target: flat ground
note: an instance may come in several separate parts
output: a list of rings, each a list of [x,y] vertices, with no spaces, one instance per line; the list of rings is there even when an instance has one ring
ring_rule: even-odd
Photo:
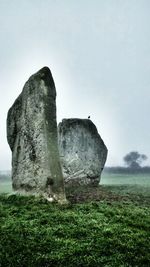
[[[42,198],[28,197],[10,194],[0,194],[0,267],[31,267],[49,267],[53,266],[62,267],[87,266],[96,267],[146,267],[150,266],[150,176],[106,175],[104,174],[101,181],[101,185],[97,188],[87,186],[66,188],[67,197],[70,201],[69,205],[59,206],[57,203],[51,204]],[[7,181],[0,184],[1,192],[6,193],[11,193],[11,183]]]
[[[109,201],[118,201],[122,200],[127,201],[136,201],[140,203],[144,202],[145,203],[150,204],[150,174],[129,175],[125,174],[108,174],[104,173],[102,176],[100,185],[98,188],[94,187],[86,186],[79,186],[81,187],[74,186],[71,188],[66,187],[66,193],[69,200],[73,203],[77,203],[95,201],[99,201],[104,200]],[[11,180],[7,179],[6,181],[0,182],[0,193],[12,193]]]

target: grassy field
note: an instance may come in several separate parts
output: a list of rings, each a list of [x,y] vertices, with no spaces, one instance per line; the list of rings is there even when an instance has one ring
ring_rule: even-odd
[[[128,174],[111,174],[103,173],[101,179],[101,184],[108,185],[137,185],[141,186],[150,187],[150,174]]]
[[[134,197],[150,197],[150,175],[146,174],[129,175],[125,174],[124,175],[114,174],[105,174],[105,172],[102,176],[101,181],[101,185],[112,192],[122,195],[128,195]]]
[[[110,174],[104,173],[103,175],[102,173],[101,181],[100,185],[104,188],[115,193],[123,195],[135,194],[143,196],[150,196],[150,175],[146,174],[132,175],[131,173],[130,175],[124,174],[123,175],[119,174]],[[8,179],[5,181],[0,181],[0,193],[11,193],[12,191],[11,181],[12,180]]]
[[[12,188],[11,181],[5,181],[7,182],[2,181],[4,182],[0,182],[0,194],[3,193],[11,193],[12,192]]]
[[[135,192],[136,193],[140,193],[140,189],[141,190],[143,195],[145,191],[147,193],[145,194],[150,194],[150,173],[149,175],[147,174],[132,175],[122,174],[111,174],[103,173],[102,175],[100,184],[103,186],[107,187],[110,189],[112,188],[114,192],[115,187],[116,188],[116,192],[119,192],[120,189],[124,187],[125,188],[124,192],[125,191],[127,190],[127,193],[131,188],[131,193]],[[8,179],[5,181],[0,182],[0,193],[11,193],[12,191],[11,181],[12,180]],[[123,193],[123,190],[121,190],[122,191]]]
[[[41,267],[58,266],[69,267],[77,266],[106,267],[145,267],[150,267],[150,179],[143,177],[143,185],[141,181],[142,176],[135,177],[110,175],[108,176],[104,174],[101,181],[102,185],[98,188],[85,187],[73,188],[66,188],[66,194],[71,204],[60,206],[55,203],[51,204],[41,198],[2,194],[0,196],[0,266],[25,267]],[[10,192],[11,186],[3,182],[3,190],[1,186],[1,192]],[[134,183],[130,180],[134,178]]]

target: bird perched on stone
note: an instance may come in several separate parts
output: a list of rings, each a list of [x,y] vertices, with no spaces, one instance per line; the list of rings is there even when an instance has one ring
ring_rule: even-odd
[[[88,119],[90,119],[90,116],[88,116]]]

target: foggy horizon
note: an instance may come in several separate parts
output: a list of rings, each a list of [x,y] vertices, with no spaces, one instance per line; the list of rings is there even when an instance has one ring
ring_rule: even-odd
[[[0,20],[1,38],[0,49],[1,53],[0,92],[0,118],[1,122],[0,135],[0,170],[11,170],[11,152],[6,140],[6,122],[7,112],[21,92],[25,83],[29,77],[43,67],[48,66],[52,72],[57,92],[56,104],[57,108],[57,123],[66,118],[86,118],[90,115],[93,122],[96,126],[100,135],[108,149],[108,156],[105,166],[124,166],[123,157],[131,151],[137,151],[141,154],[146,154],[148,158],[143,165],[150,165],[150,149],[149,140],[150,124],[148,120],[150,112],[149,104],[150,98],[150,19],[149,14],[150,2],[146,0],[116,0],[96,1],[84,0],[79,2],[63,0],[59,1],[47,0],[43,2],[37,0],[36,2],[27,0],[22,2],[18,0],[10,1],[0,1]]]

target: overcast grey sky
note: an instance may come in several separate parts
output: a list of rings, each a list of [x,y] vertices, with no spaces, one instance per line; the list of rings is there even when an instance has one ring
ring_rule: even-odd
[[[46,65],[51,69],[56,84],[57,96],[57,116],[58,122],[63,118],[79,117],[86,118],[90,115],[92,120],[96,125],[100,134],[109,150],[107,165],[116,165],[123,164],[122,157],[130,151],[136,150],[147,155],[149,159],[146,163],[150,165],[150,58],[150,0],[144,0],[30,0],[0,0],[0,125],[0,170],[10,169],[11,161],[11,154],[6,139],[6,118],[8,110],[22,90],[24,84],[30,75]]]

